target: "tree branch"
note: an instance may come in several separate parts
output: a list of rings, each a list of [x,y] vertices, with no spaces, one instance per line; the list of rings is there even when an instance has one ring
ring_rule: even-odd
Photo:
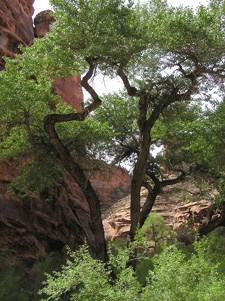
[[[87,73],[84,76],[81,81],[81,84],[86,91],[90,94],[93,100],[93,102],[86,107],[85,106],[84,111],[88,114],[92,111],[94,110],[101,105],[101,101],[102,102],[99,96],[94,89],[90,86],[88,82],[91,78],[93,75],[96,68],[96,66],[94,58],[88,58],[86,59],[89,64],[89,69]]]
[[[151,172],[146,172],[147,175],[150,176],[150,177],[154,183],[154,187],[152,189],[151,186],[146,186],[148,190],[148,194],[145,202],[143,207],[142,208],[140,216],[140,228],[142,227],[145,221],[149,215],[155,203],[155,201],[157,197],[161,191],[162,187],[173,185],[183,180],[185,176],[185,172],[181,171],[181,175],[174,179],[172,179],[161,181],[156,177],[155,173]]]
[[[129,96],[138,96],[140,95],[140,91],[138,91],[135,87],[131,86],[129,80],[122,67],[121,65],[117,70],[117,73],[120,78],[121,78],[126,89]]]
[[[221,210],[221,214],[220,216],[216,218],[211,220],[207,225],[202,225],[199,230],[198,233],[200,237],[202,237],[208,234],[214,230],[219,227],[225,227],[225,202],[223,202]]]

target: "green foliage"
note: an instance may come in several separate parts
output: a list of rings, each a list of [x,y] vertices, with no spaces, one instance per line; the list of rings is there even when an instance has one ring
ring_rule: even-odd
[[[103,72],[106,72],[105,68],[110,66],[112,62],[120,62],[126,64],[130,57],[141,49],[145,36],[143,36],[145,25],[138,14],[136,14],[133,8],[133,1],[115,0],[111,1],[107,0],[99,1],[100,0],[76,1],[51,0],[55,12],[55,16],[57,21],[53,26],[53,30],[57,37],[59,43],[59,47],[63,48],[67,52],[66,48],[75,52],[77,57],[97,57],[101,63]]]
[[[120,300],[126,300],[152,301],[156,300],[169,301],[209,301],[213,300],[218,301],[222,301],[225,291],[224,284],[225,274],[220,268],[224,263],[224,245],[217,240],[205,239],[194,244],[194,253],[187,255],[173,245],[167,247],[160,253],[154,256],[153,261],[144,261],[145,265],[150,270],[146,279],[145,287],[141,287],[131,269],[126,266],[129,252],[125,249],[120,250],[117,255],[111,255],[110,263],[112,268],[116,271],[117,277],[113,283],[109,281],[110,267],[106,268],[104,264],[91,258],[86,247],[82,247],[80,251],[70,253],[71,259],[67,261],[66,265],[62,267],[62,271],[54,273],[52,276],[48,275],[45,284],[45,288],[40,291],[41,294],[46,295],[42,300],[70,300],[105,300],[109,301]]]
[[[105,146],[107,153],[116,163],[125,160],[132,159],[132,156],[138,152],[139,145],[138,144],[138,133],[136,117],[137,117],[137,100],[134,98],[128,97],[123,93],[118,94],[114,93],[114,94],[105,95],[103,98],[104,100],[101,106],[95,113],[93,117],[99,122],[104,125],[105,123],[111,130],[111,140],[107,141],[106,142]]]
[[[64,266],[59,271],[47,276],[44,288],[40,290],[39,295],[36,292],[42,287],[41,282],[45,279],[44,272],[51,273],[52,269],[59,270],[59,266],[62,262],[61,255],[51,254],[43,261],[36,263],[28,277],[26,267],[21,263],[14,263],[11,257],[1,255],[0,292],[1,300],[5,300],[9,301],[14,300],[24,301],[29,300],[86,300],[110,301],[123,300],[152,301],[156,300],[169,301],[210,301],[212,300],[219,301],[223,300],[224,290],[225,269],[224,236],[223,229],[217,229],[221,231],[212,232],[210,237],[195,243],[192,251],[187,251],[185,246],[182,251],[173,245],[168,246],[161,252],[156,255],[148,257],[142,260],[137,272],[137,274],[149,271],[147,277],[142,279],[129,268],[127,268],[126,263],[129,257],[129,252],[126,247],[120,249],[118,254],[113,256],[110,250],[110,264],[117,276],[114,282],[109,282],[110,266],[107,267],[102,263],[91,258],[87,248],[83,246],[79,251],[73,252],[69,251],[69,258]],[[142,282],[141,286],[137,280],[137,276]]]
[[[160,141],[167,146],[165,154],[165,158],[172,166],[183,162],[194,163],[217,175],[222,175],[225,165],[223,160],[224,156],[224,137],[223,132],[225,112],[224,109],[224,101],[214,103],[214,107],[210,106],[203,109],[200,103],[195,102],[189,104],[179,103],[172,106],[164,113],[156,124],[152,132],[153,138]]]
[[[0,81],[1,89],[0,100],[1,110],[0,115],[1,119],[0,126],[1,132],[0,137],[1,159],[11,156],[15,156],[19,153],[24,152],[30,149],[32,145],[40,141],[44,137],[43,128],[43,119],[47,114],[51,113],[51,105],[56,104],[58,98],[52,92],[52,83],[47,78],[39,80],[38,75],[34,75],[35,70],[26,71],[26,66],[30,67],[31,62],[29,56],[24,54],[17,57],[17,60],[7,60],[6,69],[0,73]],[[23,59],[26,55],[26,60]]]
[[[106,268],[103,263],[95,260],[91,257],[86,247],[82,247],[79,251],[74,252],[70,252],[71,259],[67,261],[66,265],[62,267],[62,271],[53,273],[53,276],[47,274],[46,287],[39,292],[42,294],[46,294],[46,298],[41,300],[64,300],[64,296],[68,300],[84,300],[82,301],[91,300],[95,301],[104,300],[110,300],[114,301],[118,300],[137,300],[137,296],[140,289],[140,286],[137,281],[131,268],[126,268],[126,261],[128,258],[128,253],[126,249],[122,251],[117,258],[110,258],[113,260],[109,263],[118,273],[114,285],[110,285],[109,278],[111,273],[110,268]]]
[[[153,248],[154,252],[158,252],[167,245],[167,242],[172,240],[173,233],[169,226],[166,225],[164,221],[163,217],[153,212],[148,216],[143,226],[138,230],[135,238],[135,242],[140,246],[140,245],[144,245],[147,250]]]
[[[101,158],[103,159],[106,154],[106,149],[108,144],[110,143],[114,136],[114,132],[112,128],[109,123],[104,120],[99,120],[92,115],[88,118],[81,122],[72,122],[62,123],[57,125],[57,131],[61,139],[63,139],[64,143],[68,149],[72,150],[76,150],[77,153],[84,158]],[[65,110],[64,113],[68,112],[70,110]]]
[[[212,264],[207,256],[208,245],[200,242],[195,245],[196,254],[192,254],[190,258],[186,258],[184,254],[175,247],[172,246],[166,249],[154,258],[154,271],[149,273],[149,283],[146,288],[142,300],[165,300],[175,301],[182,300],[187,301],[192,300],[196,301],[205,300],[222,300],[224,293],[224,275],[220,274],[217,269],[219,267],[214,263]]]
[[[217,184],[218,195],[215,196],[214,201],[219,207],[224,203],[225,197],[225,180],[224,176],[222,177],[218,180],[216,184]]]

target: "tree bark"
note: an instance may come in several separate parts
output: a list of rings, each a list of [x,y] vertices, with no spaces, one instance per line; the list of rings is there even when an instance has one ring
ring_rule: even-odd
[[[145,203],[141,211],[140,220],[140,228],[143,226],[145,221],[149,215],[155,203],[157,196],[160,194],[162,187],[173,185],[180,182],[184,179],[185,175],[185,174],[182,170],[181,173],[177,178],[166,180],[161,181],[156,177],[154,173],[147,173],[151,178],[154,183],[154,186],[152,190],[149,190]]]
[[[150,213],[151,212],[153,207],[155,203],[156,197],[158,196],[161,191],[161,186],[159,185],[154,185],[153,190],[149,192],[144,205],[141,211],[140,218],[140,229],[143,226]]]
[[[90,210],[91,228],[92,232],[94,236],[94,241],[87,236],[86,238],[89,246],[91,255],[95,258],[100,260],[104,262],[108,261],[107,249],[101,215],[100,201],[88,178],[85,175],[83,171],[78,164],[74,160],[71,155],[69,151],[62,142],[59,137],[55,129],[55,125],[56,121],[62,118],[66,119],[66,115],[61,115],[53,114],[45,117],[44,122],[44,128],[46,132],[49,136],[50,142],[52,146],[54,151],[61,161],[65,168],[70,174],[73,178],[78,184],[85,196],[89,205]],[[82,120],[84,117],[84,115],[78,113],[74,113],[73,117],[77,120]]]

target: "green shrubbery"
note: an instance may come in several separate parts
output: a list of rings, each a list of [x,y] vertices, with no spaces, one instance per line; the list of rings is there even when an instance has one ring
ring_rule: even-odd
[[[91,257],[86,246],[75,252],[69,251],[67,262],[60,268],[62,261],[62,256],[58,254],[51,254],[43,261],[35,264],[29,271],[24,264],[13,262],[12,258],[3,254],[0,258],[1,269],[0,278],[0,300],[9,301],[37,301],[44,300],[67,301],[71,300],[84,301],[162,301],[224,301],[225,291],[225,245],[224,228],[219,228],[212,232],[208,237],[196,242],[191,246],[186,246],[180,243],[162,240],[153,256],[149,250],[154,240],[148,234],[154,229],[157,239],[163,238],[169,229],[163,228],[159,217],[155,214],[147,220],[148,227],[139,232],[134,247],[139,246],[138,263],[136,272],[127,267],[130,251],[125,244],[121,245],[115,244],[109,249],[110,261],[108,267]],[[111,279],[112,271],[116,274],[116,279]],[[52,274],[51,270],[59,270]],[[51,274],[45,275],[46,272]]]
[[[70,252],[70,258],[60,271],[47,276],[45,287],[39,292],[44,296],[42,300],[61,300],[98,301],[104,300],[111,301],[123,300],[142,301],[223,301],[225,294],[225,274],[223,269],[221,269],[225,262],[224,247],[219,238],[214,237],[212,238],[206,238],[194,244],[192,251],[187,252],[175,244],[167,246],[159,253],[154,255],[152,261],[145,260],[145,268],[148,268],[148,273],[145,280],[146,284],[144,285],[139,282],[137,275],[126,265],[129,255],[127,248],[122,248],[116,256],[111,254],[110,263],[110,267],[106,268],[104,264],[91,258],[86,247],[82,247],[78,252]],[[111,269],[116,272],[117,278],[113,282],[108,280],[110,279]]]

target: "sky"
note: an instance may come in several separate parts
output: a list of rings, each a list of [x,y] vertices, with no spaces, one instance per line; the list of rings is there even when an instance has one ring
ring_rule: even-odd
[[[199,4],[203,4],[207,3],[207,0],[168,0],[168,4],[169,3],[173,5],[187,5],[195,7],[196,6]],[[46,10],[50,8],[49,1],[47,0],[35,0],[34,6],[35,10],[35,15],[41,11]]]

